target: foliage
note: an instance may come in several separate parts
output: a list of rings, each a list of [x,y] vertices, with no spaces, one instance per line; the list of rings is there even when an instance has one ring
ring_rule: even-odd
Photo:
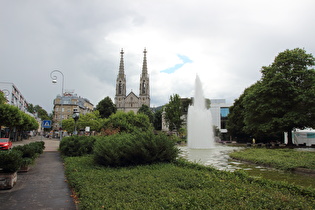
[[[116,113],[117,109],[115,105],[112,101],[110,97],[106,96],[108,97],[106,97],[97,104],[96,109],[97,110],[99,111],[101,117],[103,118],[107,118],[112,114]]]
[[[285,170],[292,170],[295,168],[302,168],[315,169],[315,152],[300,151],[292,149],[274,149],[256,148],[254,149],[249,149],[237,151],[229,154],[232,158],[234,158],[249,161],[259,164],[263,164],[266,165]]]
[[[96,142],[94,149],[94,158],[97,163],[102,165],[115,167],[133,165],[146,164],[150,164],[158,162],[169,162],[174,161],[178,154],[178,150],[175,146],[174,142],[170,140],[167,136],[163,134],[155,135],[151,132],[146,132],[136,131],[133,133],[125,133],[108,136],[101,140]]]
[[[314,189],[304,189],[291,185],[280,182],[274,182],[263,179],[256,179],[248,176],[242,172],[233,173],[220,171],[207,167],[182,161],[174,163],[161,163],[131,167],[114,168],[108,167],[101,167],[94,165],[92,156],[85,156],[81,157],[71,157],[65,159],[66,176],[69,183],[79,198],[79,208],[82,209],[313,209],[315,205],[315,193]]]
[[[34,108],[35,112],[39,113],[38,114],[38,117],[42,120],[51,120],[52,118],[48,115],[47,111],[42,108],[41,106],[37,105],[36,104]]]
[[[93,112],[84,114],[86,115],[80,114],[79,120],[78,118],[77,122],[77,129],[85,129],[85,127],[90,127],[90,130],[93,131],[100,131],[104,123],[104,122],[99,113],[99,111],[95,111]],[[75,122],[73,118],[69,118],[62,121],[63,129],[69,131],[67,132],[73,133],[74,131],[75,126]]]
[[[80,156],[93,153],[93,147],[97,137],[93,136],[70,136],[68,137],[64,137],[61,141],[59,147],[61,154],[67,156]]]
[[[105,136],[117,134],[120,132],[120,128],[116,128],[108,127],[106,128],[102,128],[100,134],[101,136]]]
[[[227,124],[227,129],[229,133],[229,135],[231,135],[233,139],[238,141],[239,142],[248,142],[250,138],[250,132],[246,132],[245,128],[245,124],[244,120],[245,116],[244,106],[245,106],[244,102],[244,98],[249,91],[254,88],[255,84],[250,87],[244,90],[243,94],[237,99],[235,100],[233,106],[229,107],[229,112]]]
[[[0,104],[3,104],[7,102],[5,101],[7,101],[5,96],[3,92],[0,90]]]
[[[109,118],[105,120],[104,127],[106,129],[110,128],[111,129],[119,129],[120,132],[124,132],[131,133],[137,130],[147,131],[153,131],[153,129],[152,125],[149,121],[148,117],[146,115],[139,113],[141,114],[135,114],[132,111],[127,113],[121,112],[117,112],[116,114],[112,114]]]
[[[28,165],[33,164],[35,160],[38,156],[40,154],[42,154],[45,147],[45,143],[43,141],[37,142],[32,142],[28,144],[22,145],[18,145],[12,148],[13,151],[20,151],[22,155],[22,161],[21,165],[24,166]]]
[[[20,110],[16,107],[12,105],[6,104],[1,104],[0,107],[0,125],[9,127],[13,127],[22,123],[22,119]]]
[[[37,142],[32,142],[28,144],[29,146],[33,147],[33,150],[34,148],[36,154],[42,154],[45,148],[45,142],[43,141],[35,141]]]
[[[154,119],[154,115],[152,111],[148,106],[143,104],[138,111],[139,115],[141,113],[147,115],[149,119],[150,123],[153,123]]]
[[[163,107],[162,109],[156,110],[154,113],[154,118],[153,125],[155,130],[162,130],[162,115]]]
[[[36,157],[36,149],[35,151],[34,146],[27,144],[23,145],[18,145],[14,147],[13,146],[13,150],[17,150],[22,152],[22,158],[26,158],[35,159]]]
[[[90,130],[93,131],[100,131],[101,127],[103,126],[104,120],[102,119],[100,114],[99,111],[93,111],[95,112],[88,113],[84,115],[80,115],[80,119],[79,117],[77,124],[78,122],[78,128],[83,129],[85,129],[85,127],[90,127]]]
[[[62,129],[65,130],[70,133],[73,133],[74,131],[75,122],[73,118],[70,118],[62,120]]]
[[[35,118],[25,113],[20,110],[15,106],[7,104],[0,104],[0,126],[6,126],[10,128],[11,131],[13,128],[17,128],[19,132],[20,131],[25,131],[34,130],[38,128],[39,127],[38,123],[35,119]]]
[[[174,96],[170,96],[170,100],[168,104],[165,105],[165,119],[168,125],[169,130],[172,131],[174,130],[179,131],[180,127],[181,128],[183,121],[181,118],[182,114],[182,106],[180,98],[181,97],[177,94],[172,95]]]
[[[274,61],[271,65],[262,67],[262,79],[246,90],[239,100],[234,104],[229,116],[230,120],[229,127],[233,133],[237,128],[231,125],[237,121],[236,116],[238,116],[238,128],[242,127],[241,132],[244,132],[255,137],[264,136],[278,136],[284,132],[288,132],[288,144],[292,144],[292,137],[291,133],[292,129],[296,128],[315,127],[315,70],[309,68],[314,65],[315,59],[311,54],[308,54],[302,49],[297,48],[292,50],[287,50],[278,54]]]
[[[22,152],[17,150],[3,151],[0,150],[0,167],[4,173],[9,173],[16,172],[20,167],[22,163]]]
[[[42,120],[51,120],[51,119],[48,114],[46,110],[44,110],[41,106],[37,105],[34,106],[33,104],[29,103],[27,107],[27,111],[33,114],[37,113],[37,116]]]

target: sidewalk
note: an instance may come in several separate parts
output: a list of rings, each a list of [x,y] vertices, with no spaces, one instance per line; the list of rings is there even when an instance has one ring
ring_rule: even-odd
[[[71,192],[67,183],[65,180],[64,170],[62,161],[60,154],[57,150],[59,146],[59,139],[52,139],[42,138],[45,143],[45,147],[44,153],[39,156],[34,164],[28,172],[24,173],[18,173],[18,177],[16,185],[11,190],[0,190],[0,209],[30,209],[65,210],[75,210],[76,207],[71,196]],[[36,141],[40,141],[41,137],[35,137],[31,139],[13,143],[14,145],[21,145]]]

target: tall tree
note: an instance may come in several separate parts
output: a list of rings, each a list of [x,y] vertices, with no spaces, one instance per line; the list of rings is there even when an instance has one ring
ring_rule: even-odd
[[[96,109],[97,110],[98,110],[102,118],[107,118],[112,114],[116,113],[117,109],[115,105],[112,101],[110,97],[106,96],[108,97],[106,97],[97,104]]]
[[[230,107],[229,112],[227,124],[227,129],[231,137],[239,142],[247,142],[249,138],[249,134],[245,132],[244,127],[245,129],[245,124],[244,120],[245,116],[244,105],[244,98],[249,91],[254,88],[254,87],[256,83],[250,87],[244,90],[243,94],[237,99],[234,102],[233,106]]]
[[[164,116],[167,123],[170,131],[176,130],[178,132],[182,125],[183,121],[181,117],[182,115],[182,106],[180,98],[181,97],[177,94],[172,95],[174,96],[170,96],[170,100],[168,104],[165,105],[165,116]]]
[[[312,54],[307,54],[304,49],[297,48],[292,50],[287,50],[278,54],[274,61],[271,65],[262,67],[262,78],[252,91],[247,94],[244,99],[245,116],[244,121],[246,130],[257,133],[267,133],[276,134],[280,132],[288,132],[288,144],[292,145],[292,130],[295,128],[315,127],[315,70],[309,68],[315,65],[315,60]]]
[[[159,109],[154,112],[154,118],[153,125],[155,130],[162,130],[162,114],[163,108],[161,109]]]

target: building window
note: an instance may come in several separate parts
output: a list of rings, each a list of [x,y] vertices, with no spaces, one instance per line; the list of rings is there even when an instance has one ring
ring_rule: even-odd
[[[227,117],[229,113],[229,108],[227,107],[221,107],[220,109],[221,129],[226,129]]]

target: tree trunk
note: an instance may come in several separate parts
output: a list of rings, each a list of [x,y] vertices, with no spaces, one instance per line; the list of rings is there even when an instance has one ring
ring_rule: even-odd
[[[290,146],[294,145],[293,144],[292,137],[292,129],[290,129],[287,131],[288,135],[288,141],[287,145]]]

